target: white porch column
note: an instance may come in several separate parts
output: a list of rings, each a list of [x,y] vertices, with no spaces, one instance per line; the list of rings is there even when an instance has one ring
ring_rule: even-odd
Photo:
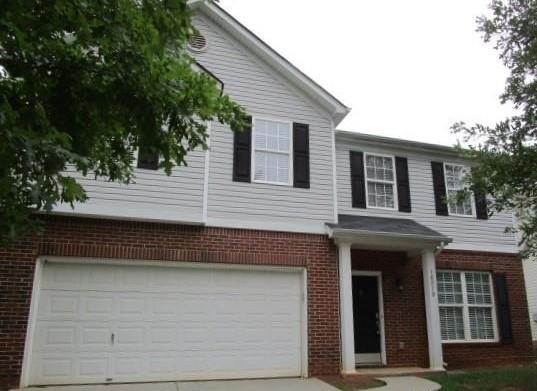
[[[443,358],[441,338],[437,290],[435,256],[433,250],[424,250],[422,253],[422,266],[424,285],[425,305],[427,325],[429,359],[430,369],[443,369]]]
[[[340,310],[341,344],[342,370],[343,374],[355,373],[354,328],[352,285],[351,251],[349,243],[338,243],[339,255],[339,276]]]

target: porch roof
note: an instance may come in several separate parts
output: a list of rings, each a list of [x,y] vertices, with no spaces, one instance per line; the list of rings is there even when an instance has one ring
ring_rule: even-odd
[[[388,249],[408,250],[434,248],[450,243],[452,239],[434,230],[411,219],[345,215],[338,215],[338,224],[327,223],[329,235],[337,241],[343,241],[348,242],[357,247],[377,249],[377,248]]]

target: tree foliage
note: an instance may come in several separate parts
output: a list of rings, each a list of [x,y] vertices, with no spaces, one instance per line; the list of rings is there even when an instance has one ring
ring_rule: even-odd
[[[244,114],[242,108],[221,92],[216,82],[209,76],[193,69],[193,60],[184,48],[193,32],[190,10],[186,0],[1,0],[0,9],[0,238],[16,237],[35,221],[31,216],[35,211],[49,211],[59,202],[72,203],[86,200],[85,190],[64,171],[70,164],[81,173],[124,183],[132,181],[134,153],[140,145],[160,154],[162,167],[169,175],[174,165],[185,165],[188,151],[206,146],[206,120],[217,120],[235,129],[240,128]]]
[[[501,59],[510,72],[504,92],[500,98],[503,104],[508,102],[514,105],[516,114],[492,126],[479,124],[471,126],[460,123],[454,125],[454,131],[462,133],[469,148],[466,153],[477,162],[471,176],[473,190],[482,190],[492,195],[488,206],[493,213],[508,210],[516,211],[519,218],[518,227],[513,226],[510,230],[519,229],[524,256],[537,255],[537,0],[493,0],[490,5],[491,15],[478,18],[478,31],[483,33],[485,42],[493,42]]]

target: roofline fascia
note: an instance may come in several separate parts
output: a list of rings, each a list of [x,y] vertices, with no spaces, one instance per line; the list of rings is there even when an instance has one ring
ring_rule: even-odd
[[[407,150],[410,150],[420,152],[427,151],[444,154],[453,157],[464,158],[461,154],[455,147],[421,142],[402,139],[381,136],[357,132],[337,129],[336,132],[336,138],[352,141],[359,141],[372,144],[385,146],[387,145]]]
[[[441,243],[447,244],[452,242],[454,240],[448,237],[442,236],[424,235],[414,234],[396,233],[380,231],[373,231],[353,229],[337,228],[329,227],[328,233],[330,237],[334,238],[344,236],[378,237],[387,239],[391,238],[398,239],[407,239],[438,244]]]
[[[230,26],[242,37],[247,38],[243,43],[257,55],[278,71],[299,89],[307,95],[330,115],[336,127],[344,118],[352,110],[345,105],[281,55],[221,7],[212,1],[202,0],[190,0],[189,5],[194,9],[201,9],[208,12],[210,16],[224,25]]]

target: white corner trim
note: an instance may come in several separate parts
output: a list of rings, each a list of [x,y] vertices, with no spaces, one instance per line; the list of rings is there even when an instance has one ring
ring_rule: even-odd
[[[338,207],[337,184],[337,164],[336,153],[335,126],[333,120],[330,121],[331,125],[332,151],[332,164],[333,186],[333,199],[334,219],[334,223],[337,224],[338,222]]]
[[[203,197],[202,210],[202,222],[205,223],[207,222],[208,212],[208,197],[209,185],[210,163],[210,152],[211,134],[212,122],[208,122],[207,127],[207,136],[208,134],[207,148],[205,152],[204,171]]]
[[[21,372],[20,381],[20,387],[24,388],[29,385],[30,363],[31,362],[30,358],[33,346],[32,345],[32,341],[34,340],[36,317],[37,319],[37,307],[39,300],[39,295],[42,276],[42,268],[43,260],[37,257],[34,271],[34,275],[32,287],[31,299],[27,325]]]
[[[302,328],[301,344],[302,348],[302,377],[307,379],[308,375],[308,295],[307,268],[304,268],[302,274],[303,295],[301,316]]]

